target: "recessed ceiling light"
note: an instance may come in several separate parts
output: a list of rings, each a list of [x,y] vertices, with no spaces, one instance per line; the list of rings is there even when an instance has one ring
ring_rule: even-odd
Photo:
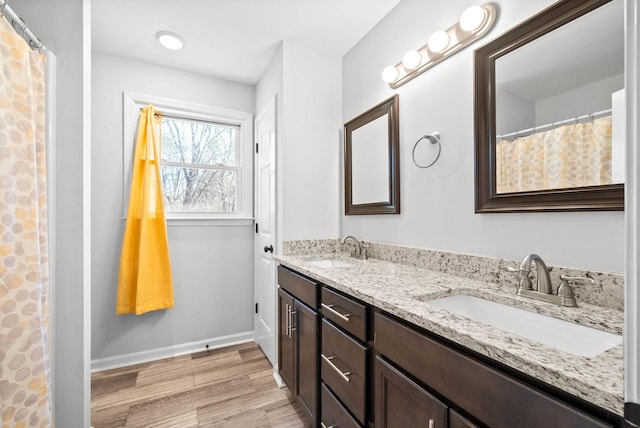
[[[160,44],[166,48],[172,50],[181,50],[184,44],[182,37],[175,33],[167,31],[161,31],[156,33],[156,37]]]

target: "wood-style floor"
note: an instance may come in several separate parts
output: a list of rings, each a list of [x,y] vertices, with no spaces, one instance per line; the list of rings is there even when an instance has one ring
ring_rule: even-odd
[[[169,428],[212,427],[239,427],[243,428],[264,427],[308,427],[299,406],[286,388],[278,389],[272,376],[272,367],[258,346],[254,342],[230,347],[92,374],[92,424],[93,428],[118,427],[165,427]]]

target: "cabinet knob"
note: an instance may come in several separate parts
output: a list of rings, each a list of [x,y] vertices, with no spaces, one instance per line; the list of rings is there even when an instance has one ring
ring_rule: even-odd
[[[263,250],[266,254],[268,252],[273,253],[274,250],[272,245],[267,245],[269,246],[264,246]]]
[[[433,419],[429,419],[428,424],[428,428],[435,428],[435,421]]]

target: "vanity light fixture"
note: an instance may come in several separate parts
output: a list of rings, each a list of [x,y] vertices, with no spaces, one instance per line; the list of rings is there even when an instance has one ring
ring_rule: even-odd
[[[167,31],[160,31],[156,34],[156,38],[161,45],[166,48],[172,50],[179,50],[183,48],[184,42],[181,36],[175,33]]]
[[[497,17],[497,9],[494,4],[489,3],[479,6],[471,6],[462,13],[459,22],[447,29],[434,32],[429,38],[427,44],[416,50],[410,50],[404,56],[402,62],[394,66],[389,66],[384,69],[382,75],[383,80],[388,83],[391,88],[395,89],[414,78],[483,36],[493,27]]]

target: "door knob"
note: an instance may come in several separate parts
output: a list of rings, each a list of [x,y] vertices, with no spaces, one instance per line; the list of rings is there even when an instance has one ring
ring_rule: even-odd
[[[271,245],[267,246],[263,246],[265,247],[263,249],[265,253],[269,252],[273,253],[273,246]]]

